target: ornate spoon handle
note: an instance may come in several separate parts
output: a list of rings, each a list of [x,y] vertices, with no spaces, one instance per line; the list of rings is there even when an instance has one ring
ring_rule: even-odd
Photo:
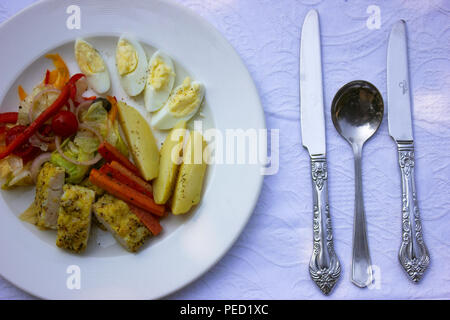
[[[353,144],[354,157],[355,163],[355,207],[354,216],[353,235],[352,258],[352,270],[351,281],[357,286],[361,288],[367,287],[373,281],[372,270],[372,264],[369,250],[365,212],[363,200],[362,179],[362,169],[361,165],[362,151],[362,145]]]
[[[415,187],[414,174],[414,148],[413,141],[397,141],[397,143],[402,180],[402,241],[399,253],[399,258],[400,262],[412,281],[417,282],[422,278],[423,274],[428,266],[430,261],[429,253],[423,239],[421,223]]]
[[[339,261],[335,253],[333,242],[331,221],[328,202],[327,173],[326,155],[319,155],[317,156],[311,156],[311,165],[313,188],[313,208],[314,212],[313,219],[313,251],[310,263],[309,269],[312,280],[315,282],[324,294],[328,295],[334,286],[340,275],[341,270]]]

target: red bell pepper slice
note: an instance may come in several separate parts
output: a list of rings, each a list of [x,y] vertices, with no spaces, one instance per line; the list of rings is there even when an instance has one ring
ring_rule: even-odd
[[[70,89],[70,94],[69,96],[72,101],[75,101],[77,90],[75,83],[81,78],[85,75],[81,73],[79,73],[74,75],[70,78],[70,79],[68,83],[72,83],[72,85]]]
[[[44,83],[45,85],[49,84],[50,74],[50,72],[47,68],[46,73],[44,80]]]
[[[40,151],[40,149],[31,145],[30,143],[26,142],[14,150],[12,153],[22,158],[24,163],[25,163],[34,158]],[[5,144],[8,145],[13,141],[26,130],[27,127],[23,125],[16,125],[6,131],[5,138]]]
[[[16,123],[18,119],[18,112],[6,112],[4,113],[0,113],[0,124],[11,123]]]
[[[0,128],[0,151],[6,147],[6,145],[5,141],[7,129],[5,125],[1,125]]]
[[[23,144],[27,142],[30,137],[38,130],[66,104],[72,92],[75,91],[76,95],[76,88],[75,83],[85,74],[76,74],[70,78],[66,85],[62,89],[60,94],[56,100],[35,119],[32,123],[5,148],[0,154],[0,159],[4,158],[11,154],[14,150]]]

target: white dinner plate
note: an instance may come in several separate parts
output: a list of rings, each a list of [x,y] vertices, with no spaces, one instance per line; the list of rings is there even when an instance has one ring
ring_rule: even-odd
[[[18,215],[25,210],[34,198],[34,188],[26,188],[0,192],[0,274],[18,287],[38,297],[53,299],[108,299],[112,298],[141,299],[160,298],[177,290],[199,277],[216,263],[227,251],[241,233],[257,202],[262,184],[261,166],[257,164],[211,164],[208,169],[201,203],[190,213],[184,216],[171,216],[161,221],[164,229],[162,234],[148,241],[138,253],[131,254],[118,245],[108,233],[98,230],[92,234],[86,253],[77,256],[55,246],[55,232],[40,230],[18,219]],[[21,84],[27,91],[42,80],[45,70],[54,68],[44,54],[57,52],[65,59],[72,74],[79,71],[73,57],[73,41],[78,37],[86,38],[104,55],[112,77],[112,94],[126,99],[139,109],[143,101],[128,99],[120,87],[114,67],[114,47],[119,35],[125,32],[134,34],[144,46],[148,55],[159,48],[173,58],[178,75],[177,83],[186,75],[203,82],[206,88],[205,102],[202,111],[205,128],[214,127],[225,133],[226,129],[265,129],[264,115],[254,83],[239,57],[227,41],[209,24],[183,7],[166,1],[117,0],[75,1],[50,0],[37,3],[24,10],[0,26],[0,38],[2,42],[0,89],[1,112],[18,110],[17,86]],[[68,29],[67,20],[73,12],[66,12],[70,5],[78,5],[81,11],[80,29]],[[73,286],[74,276],[79,274],[80,289]]]

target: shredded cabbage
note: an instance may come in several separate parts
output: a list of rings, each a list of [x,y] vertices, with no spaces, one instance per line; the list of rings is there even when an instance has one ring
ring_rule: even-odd
[[[109,120],[109,124],[111,127],[108,133],[108,135],[105,139],[112,145],[116,147],[121,153],[127,157],[128,157],[129,153],[128,147],[122,138],[119,131],[118,121],[116,119],[113,124]]]
[[[103,102],[99,101],[92,104],[86,112],[82,114],[81,118],[81,122],[84,122],[97,131],[105,138],[107,134],[107,129],[108,113],[103,106]]]
[[[83,152],[88,153],[93,153],[97,151],[100,143],[97,137],[91,132],[87,130],[79,130],[76,135],[74,139],[74,144],[82,150]]]
[[[77,184],[81,182],[90,168],[90,166],[77,165],[63,158],[57,150],[52,153],[51,157],[50,162],[65,169],[66,175],[65,182],[70,183]],[[62,143],[61,148],[66,156],[78,161],[86,161],[92,159],[94,153],[85,153],[82,149],[78,147],[68,138]]]
[[[84,122],[100,133],[104,139],[114,146],[122,153],[127,157],[129,153],[127,146],[123,140],[119,132],[119,128],[117,119],[113,122],[110,121],[108,117],[108,112],[105,108],[102,101],[98,101],[93,103],[85,113],[81,117],[81,121]],[[90,147],[94,147],[94,140],[81,141],[86,138],[84,133],[83,136],[78,138],[80,144],[76,143],[85,150],[84,151],[88,152],[91,150]],[[94,137],[92,133],[87,133],[92,137]],[[96,138],[95,141],[99,142]],[[98,149],[98,142],[97,146]]]

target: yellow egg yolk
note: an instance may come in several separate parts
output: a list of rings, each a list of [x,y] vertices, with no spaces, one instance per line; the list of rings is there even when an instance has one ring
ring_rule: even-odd
[[[200,85],[196,84],[192,85],[189,76],[183,82],[182,86],[169,98],[168,105],[168,109],[170,113],[177,117],[181,117],[189,114],[194,111],[201,101],[200,92]]]
[[[173,73],[170,67],[165,64],[163,60],[158,57],[153,60],[151,67],[150,65],[149,84],[157,91],[164,89],[168,85],[170,77]]]
[[[75,54],[76,60],[81,70],[84,74],[89,75],[96,73],[103,72],[105,69],[105,65],[103,60],[99,53],[90,45],[83,41],[78,41],[75,50]]]
[[[117,46],[116,54],[116,58],[117,68],[120,75],[123,76],[132,72],[136,69],[138,62],[138,58],[137,53],[133,46],[125,39],[121,39]]]

